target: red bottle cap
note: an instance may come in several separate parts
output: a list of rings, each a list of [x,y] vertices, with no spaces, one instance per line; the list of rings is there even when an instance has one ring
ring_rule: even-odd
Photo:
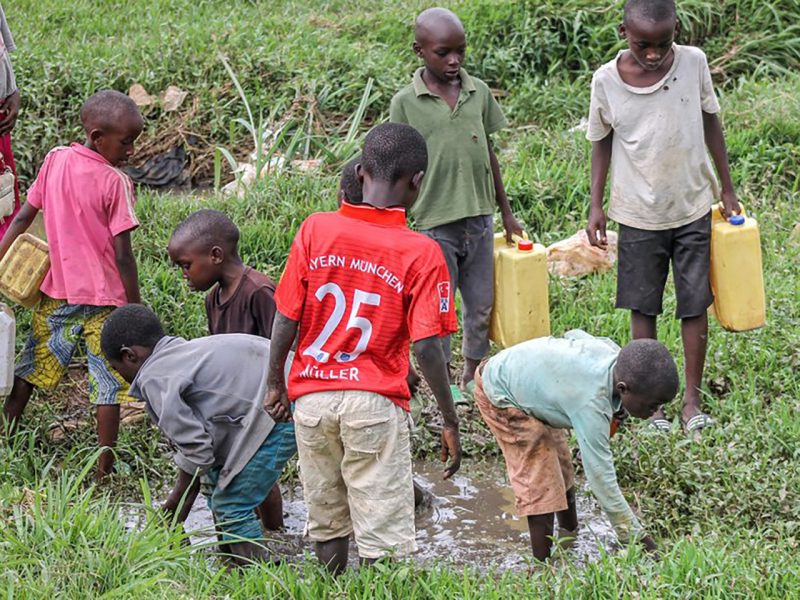
[[[529,240],[519,240],[517,243],[517,249],[521,251],[532,251],[534,247],[533,241]]]

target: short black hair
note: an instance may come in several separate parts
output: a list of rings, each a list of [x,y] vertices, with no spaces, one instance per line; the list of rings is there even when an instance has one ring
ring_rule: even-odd
[[[94,94],[85,101],[80,110],[80,119],[85,129],[96,127],[104,128],[116,125],[128,113],[142,116],[135,102],[127,95],[114,90],[104,90]]]
[[[141,346],[147,348],[153,348],[159,340],[166,336],[160,321],[154,312],[142,304],[128,304],[116,309],[109,315],[104,324],[101,335],[101,349],[106,358],[112,360],[120,360],[122,347]]]
[[[362,169],[368,173],[373,178],[393,184],[404,177],[412,176],[427,169],[428,159],[427,147],[424,137],[415,129],[409,125],[398,123],[383,123],[370,130],[366,136],[362,154]]]
[[[677,12],[676,5],[674,0],[627,0],[624,7],[624,21],[629,22],[631,18],[642,19],[653,22],[660,22],[668,20],[677,20]]]
[[[676,364],[668,349],[662,343],[652,339],[639,339],[629,343],[620,351],[616,365],[616,377],[618,381],[625,382],[633,393],[647,393],[661,404],[665,403],[675,397],[679,386],[679,379]]]
[[[356,173],[356,166],[361,163],[362,158],[360,155],[347,163],[342,169],[340,181],[340,187],[347,202],[353,204],[361,204],[363,201],[363,192],[362,185]]]
[[[240,236],[239,229],[227,215],[221,211],[210,209],[201,209],[191,214],[178,224],[173,232],[170,241],[179,240],[191,241],[194,247],[200,247],[204,251],[210,251],[212,247],[218,246],[233,254],[238,256],[238,244]]]

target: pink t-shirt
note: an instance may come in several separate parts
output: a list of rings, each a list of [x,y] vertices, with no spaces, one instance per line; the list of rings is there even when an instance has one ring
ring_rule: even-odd
[[[53,298],[66,300],[69,304],[83,304],[97,306],[121,306],[128,302],[115,259],[114,237],[139,225],[134,210],[135,198],[133,184],[129,177],[114,167],[98,153],[78,144],[73,144],[69,147],[58,147],[50,151],[34,183],[28,191],[27,200],[32,206],[42,211],[48,240],[51,268],[41,287],[42,292]]]

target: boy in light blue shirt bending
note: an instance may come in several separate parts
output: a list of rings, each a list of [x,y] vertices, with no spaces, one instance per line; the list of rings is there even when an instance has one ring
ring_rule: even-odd
[[[655,543],[642,527],[619,489],[609,443],[614,416],[624,411],[638,418],[648,418],[663,404],[673,399],[678,389],[678,376],[675,363],[667,348],[655,340],[635,340],[622,349],[611,341],[576,330],[560,338],[549,337],[532,340],[504,350],[481,365],[476,376],[476,403],[503,452],[519,515],[527,517],[534,557],[545,561],[551,553],[554,513],[561,529],[574,533],[578,526],[573,485],[574,477],[570,451],[563,430],[572,428],[577,438],[585,473],[591,489],[613,525],[621,542],[640,541],[648,551],[655,551]]]

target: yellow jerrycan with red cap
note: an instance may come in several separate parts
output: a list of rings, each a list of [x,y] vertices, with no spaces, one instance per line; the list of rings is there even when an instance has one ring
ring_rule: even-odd
[[[494,240],[494,301],[490,324],[489,336],[498,346],[505,348],[531,339],[550,335],[549,300],[548,293],[549,277],[547,266],[545,246],[532,242],[525,237],[513,236],[513,244],[507,243],[505,233],[497,233]]]
[[[710,278],[714,299],[712,311],[722,327],[730,331],[737,332],[746,331],[762,327],[766,324],[766,307],[759,228],[756,219],[746,215],[743,205],[740,214],[726,219],[722,216],[722,208],[721,204],[712,209],[712,224]]]

